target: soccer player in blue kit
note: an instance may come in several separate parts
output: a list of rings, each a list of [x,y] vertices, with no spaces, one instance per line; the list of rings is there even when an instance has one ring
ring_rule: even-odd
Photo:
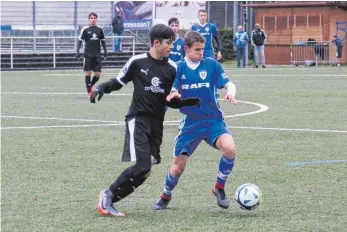
[[[173,48],[170,53],[169,58],[171,60],[175,62],[177,62],[179,61],[185,57],[184,44],[184,40],[178,35],[178,31],[180,26],[179,21],[176,17],[172,17],[174,18],[170,18],[168,22],[168,26],[171,27],[174,32],[176,36],[175,40],[173,43]]]
[[[215,58],[212,39],[215,39],[217,47],[217,60],[218,60],[222,59],[221,50],[221,46],[216,25],[211,23],[207,22],[207,15],[206,10],[199,10],[198,12],[199,24],[196,24],[191,27],[191,30],[200,32],[204,37],[206,41],[205,43],[205,47],[203,57],[205,58],[210,57]]]
[[[236,153],[236,148],[233,138],[224,121],[223,114],[217,101],[216,96],[217,89],[225,88],[227,92],[224,99],[232,104],[238,104],[235,99],[236,87],[228,78],[218,61],[212,58],[203,59],[203,52],[205,45],[205,39],[200,33],[190,30],[184,37],[186,56],[184,60],[177,62],[177,67],[176,78],[171,91],[167,98],[168,101],[179,93],[182,98],[191,97],[200,97],[200,106],[184,107],[179,111],[184,114],[179,128],[180,130],[176,138],[174,150],[174,159],[171,167],[166,177],[164,191],[161,195],[160,199],[152,206],[152,210],[162,210],[166,208],[171,199],[173,191],[176,186],[189,158],[203,139],[206,142],[211,146],[221,151],[222,153],[218,169],[217,179],[212,191],[217,199],[217,204],[221,207],[225,209],[229,207],[229,202],[225,194],[224,188],[226,181],[232,170]]]

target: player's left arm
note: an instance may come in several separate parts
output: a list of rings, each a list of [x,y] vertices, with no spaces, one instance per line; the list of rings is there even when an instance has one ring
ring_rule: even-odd
[[[232,104],[237,104],[237,100],[235,99],[236,93],[236,85],[232,82],[229,79],[227,75],[224,71],[221,65],[217,62],[216,63],[216,76],[217,74],[216,86],[218,89],[225,88],[227,92],[225,96],[225,100],[230,102]]]
[[[213,37],[216,42],[217,48],[217,60],[218,60],[222,59],[221,50],[221,44],[219,34],[217,29],[215,25],[212,24],[212,33]]]
[[[104,57],[106,58],[108,55],[106,45],[104,31],[101,27],[100,38],[101,42],[104,52]]]

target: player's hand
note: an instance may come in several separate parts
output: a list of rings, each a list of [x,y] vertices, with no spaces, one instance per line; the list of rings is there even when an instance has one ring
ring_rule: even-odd
[[[177,92],[179,91],[174,91],[172,92],[167,96],[166,101],[169,102],[172,100],[170,99],[177,98],[181,98],[181,95]]]
[[[221,60],[222,58],[221,52],[218,52],[217,55],[217,60]]]
[[[231,103],[232,104],[237,104],[238,102],[231,94],[227,94],[226,96],[225,94],[225,100]]]
[[[100,101],[100,100],[104,94],[104,87],[102,83],[101,85],[100,85],[94,89],[90,98],[90,102],[93,103],[97,102],[95,100],[98,95],[98,101]]]
[[[79,53],[76,53],[76,59],[78,60],[82,59],[81,58]]]
[[[108,56],[108,54],[106,52],[104,55],[104,60],[107,60]]]

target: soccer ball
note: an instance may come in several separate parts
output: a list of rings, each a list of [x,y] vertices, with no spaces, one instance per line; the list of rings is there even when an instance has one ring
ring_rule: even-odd
[[[252,210],[257,208],[261,202],[262,200],[262,194],[260,190],[257,186],[253,184],[247,183],[248,184],[243,184],[237,188],[234,199],[237,204],[241,209],[248,210]]]

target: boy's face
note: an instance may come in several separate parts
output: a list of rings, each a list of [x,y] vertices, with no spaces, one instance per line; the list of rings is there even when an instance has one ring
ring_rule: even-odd
[[[200,23],[201,24],[205,24],[206,23],[207,15],[205,12],[199,12],[199,16],[198,16]]]
[[[188,58],[192,61],[196,62],[201,60],[203,58],[203,54],[205,46],[205,43],[195,42],[194,42],[192,46],[189,48],[186,44],[184,47],[186,54],[187,58]]]
[[[180,27],[178,23],[177,22],[173,22],[169,25],[175,33],[178,33],[178,31]]]
[[[89,24],[94,25],[96,24],[97,18],[96,17],[92,15],[93,16],[90,16],[89,20]]]
[[[168,57],[170,53],[170,52],[173,48],[173,43],[172,39],[164,39],[160,42],[159,40],[154,40],[154,45],[155,49],[159,56],[164,57]]]

